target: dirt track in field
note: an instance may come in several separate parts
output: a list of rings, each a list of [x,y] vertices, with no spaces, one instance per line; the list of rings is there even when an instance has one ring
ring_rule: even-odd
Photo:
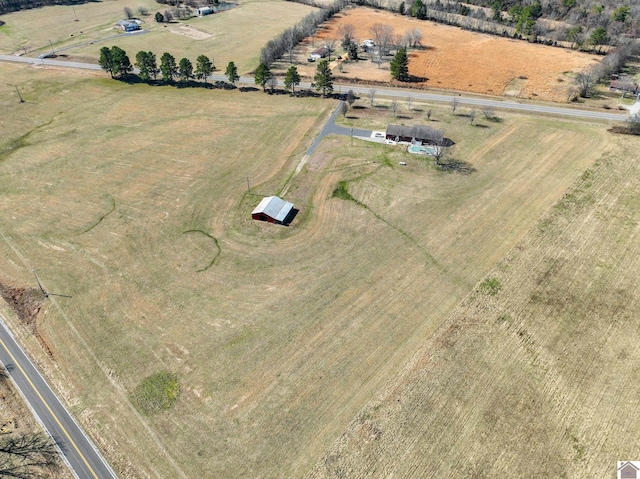
[[[456,27],[422,21],[391,13],[363,8],[356,8],[345,11],[327,24],[325,29],[320,30],[314,42],[317,47],[326,38],[340,40],[339,29],[341,25],[350,24],[355,25],[355,36],[358,41],[372,37],[371,28],[376,23],[391,25],[396,35],[403,36],[408,30],[421,29],[423,50],[410,50],[409,70],[411,75],[428,79],[423,83],[414,85],[486,94],[531,98],[561,102],[566,101],[572,78],[564,72],[576,72],[599,60],[597,56],[579,52],[467,31]],[[379,68],[370,61],[363,61],[356,64],[343,64],[343,74],[334,68],[334,74],[351,79],[358,78],[389,82],[388,62]],[[315,63],[301,67],[312,72],[315,68]]]

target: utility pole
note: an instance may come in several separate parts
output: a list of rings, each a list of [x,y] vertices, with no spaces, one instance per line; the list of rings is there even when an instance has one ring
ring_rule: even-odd
[[[50,45],[51,49],[51,52],[52,56],[56,56],[55,55],[53,47],[51,40],[49,40]]]
[[[17,85],[14,85],[20,99],[20,103],[23,103],[24,101],[18,88]]]
[[[246,179],[247,183],[248,194],[251,194],[250,187],[249,178],[247,175]]]
[[[350,132],[351,142],[351,146],[353,146],[353,127],[351,127]]]
[[[74,21],[76,21],[76,22],[80,20],[77,17],[74,6],[72,6],[73,11],[75,19]]]

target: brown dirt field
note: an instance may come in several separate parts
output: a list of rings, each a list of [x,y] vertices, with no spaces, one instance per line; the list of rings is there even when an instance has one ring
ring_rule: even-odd
[[[523,98],[534,98],[559,102],[566,102],[571,78],[564,72],[575,72],[600,59],[596,56],[584,53],[467,31],[460,28],[429,22],[421,21],[392,13],[364,8],[354,8],[345,11],[326,24],[313,41],[317,47],[325,37],[339,40],[338,30],[342,24],[354,24],[357,41],[371,37],[371,26],[377,23],[393,26],[395,34],[403,36],[407,30],[418,28],[423,32],[422,40],[425,50],[410,50],[409,70],[411,75],[427,78],[426,82],[411,85],[494,95],[508,95]],[[355,78],[383,81],[390,81],[388,62],[379,68],[370,61],[361,61],[355,64],[345,64],[343,74],[335,68],[334,75],[351,80]],[[300,71],[309,76],[314,75],[316,63],[300,65]],[[508,85],[517,78],[524,79],[515,91],[508,92]],[[305,60],[312,48],[309,42],[301,60]]]

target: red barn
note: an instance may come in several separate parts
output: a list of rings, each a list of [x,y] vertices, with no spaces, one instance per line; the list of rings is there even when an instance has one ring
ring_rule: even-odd
[[[251,213],[253,219],[257,220],[266,221],[273,223],[284,224],[287,218],[293,210],[294,205],[276,196],[270,196],[262,199],[256,208]]]

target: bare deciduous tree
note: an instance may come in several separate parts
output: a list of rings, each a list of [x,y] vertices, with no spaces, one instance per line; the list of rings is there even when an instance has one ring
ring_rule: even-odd
[[[338,34],[340,35],[342,47],[346,50],[349,44],[354,43],[355,39],[355,25],[348,23],[339,26],[338,30]]]
[[[129,7],[124,7],[123,12],[124,10],[125,17],[128,19],[132,19],[133,17],[133,10]]]
[[[406,100],[407,104],[407,110],[410,111],[411,111],[412,107],[412,97],[410,96],[408,96]]]
[[[407,31],[405,35],[405,40],[408,45],[405,46],[414,48],[421,45],[422,36],[422,32],[419,28],[415,28]]]
[[[430,121],[432,115],[432,111],[433,110],[429,109],[426,114],[428,120]]]
[[[398,101],[395,99],[393,99],[391,105],[391,110],[395,118],[396,115],[397,116],[398,105]]]
[[[336,41],[333,39],[328,39],[325,44],[328,50],[328,58],[330,62],[331,60],[331,56],[334,51],[335,51],[336,45]]]
[[[473,125],[476,115],[476,113],[477,113],[475,109],[472,109],[469,113],[470,124],[471,123]]]
[[[382,61],[383,56],[389,54],[389,49],[394,37],[394,33],[393,29],[390,25],[377,23],[369,29],[375,43],[374,57],[377,57],[378,67]]]
[[[278,79],[275,75],[271,74],[268,79],[267,81],[267,85],[268,85],[271,91],[271,93],[274,93],[276,88],[278,84]]]
[[[483,106],[482,109],[482,113],[484,118],[488,120],[493,120],[495,117],[495,111],[493,107],[489,106]]]
[[[368,94],[369,99],[370,101],[370,105],[373,106],[376,93],[376,91],[375,89],[371,89]]]
[[[452,113],[455,115],[458,105],[459,101],[457,97],[453,97],[451,101],[451,105]]]
[[[39,433],[23,433],[2,436],[0,443],[0,477],[11,477],[20,479],[24,479],[38,477],[34,468],[40,468],[55,469],[60,466],[59,455],[54,443],[45,434]]]
[[[442,165],[442,161],[445,157],[448,151],[448,149],[446,146],[439,144],[431,146],[432,150],[432,156],[434,156],[437,165]]]
[[[596,83],[602,78],[602,68],[600,64],[593,64],[584,70],[576,74],[575,81],[580,97],[588,97]]]

